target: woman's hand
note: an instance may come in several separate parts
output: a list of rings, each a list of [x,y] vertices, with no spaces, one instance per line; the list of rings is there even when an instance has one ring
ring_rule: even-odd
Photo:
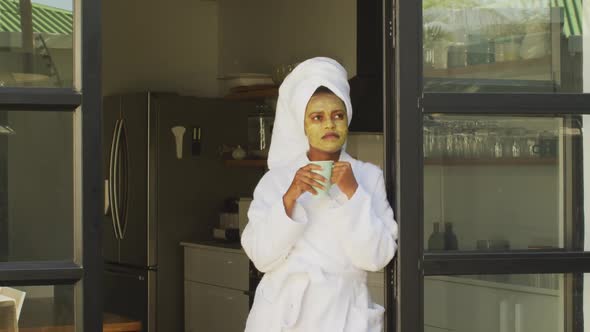
[[[358,188],[358,184],[352,170],[351,164],[348,162],[335,162],[332,171],[332,176],[331,180],[332,184],[336,184],[345,195],[350,199],[354,194]]]
[[[317,190],[314,188],[325,189],[326,178],[312,171],[315,170],[322,170],[321,166],[313,164],[308,164],[297,171],[289,188],[283,197],[283,202],[288,216],[290,216],[294,205],[296,201],[303,193],[308,192],[316,196]]]

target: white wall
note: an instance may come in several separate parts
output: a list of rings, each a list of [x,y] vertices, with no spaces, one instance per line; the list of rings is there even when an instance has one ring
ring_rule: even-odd
[[[148,90],[172,91],[206,97],[220,96],[218,76],[238,72],[259,72],[271,74],[274,65],[293,62],[316,56],[330,56],[340,61],[348,71],[350,78],[356,74],[356,0],[304,0],[298,1],[276,0],[252,0],[247,3],[237,0],[200,1],[176,0],[168,2],[129,0],[125,1],[105,0],[103,4],[103,95]]]
[[[384,164],[384,137],[382,133],[364,133],[350,132],[348,136],[346,151],[353,157],[363,161],[371,163],[378,166],[383,170]]]
[[[352,78],[356,73],[356,0],[249,0],[247,7],[242,0],[218,0],[219,6],[220,64],[220,73],[253,72],[271,73],[274,65],[290,63],[321,55],[333,57],[342,63]]]
[[[116,93],[147,90],[162,91],[172,91],[201,96],[216,96],[218,92],[217,70],[218,64],[218,16],[217,3],[212,1],[175,0],[166,2],[151,0],[128,0],[124,1],[107,0],[103,2],[103,95]]]

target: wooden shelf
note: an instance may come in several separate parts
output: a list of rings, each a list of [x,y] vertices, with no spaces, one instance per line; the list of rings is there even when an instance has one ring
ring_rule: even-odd
[[[103,313],[103,332],[137,332],[141,331],[141,321],[127,318],[111,313]],[[71,324],[59,324],[51,325],[39,324],[39,326],[31,325],[30,321],[25,321],[22,326],[19,327],[19,331],[24,332],[72,332],[76,331],[75,327]],[[13,330],[0,329],[0,332],[8,332]],[[43,305],[43,309],[47,310],[47,307]]]
[[[224,160],[225,165],[231,167],[246,167],[265,168],[267,165],[267,161],[263,159],[245,159],[243,160]]]
[[[19,331],[22,332],[73,332],[77,331],[74,326],[73,321],[68,320],[69,316],[63,317],[55,314],[59,309],[53,298],[27,298],[24,303],[20,318]],[[105,312],[103,315],[103,332],[138,332],[142,330],[142,326],[141,321],[121,316],[116,314]],[[7,330],[0,328],[0,332],[8,332]]]
[[[272,87],[256,88],[249,89],[247,88],[241,88],[233,90],[229,94],[225,96],[225,99],[230,100],[255,100],[274,97],[278,96],[278,86],[270,86]]]
[[[508,165],[519,165],[523,166],[544,165],[557,165],[557,158],[507,158],[485,159],[455,159],[451,158],[445,159],[436,159],[426,158],[424,161],[424,165],[456,166],[487,165],[493,166]]]

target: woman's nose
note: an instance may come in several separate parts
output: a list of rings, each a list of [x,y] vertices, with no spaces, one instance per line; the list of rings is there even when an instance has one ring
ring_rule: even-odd
[[[334,122],[331,118],[328,118],[325,122],[325,128],[329,129],[333,129],[335,127]]]

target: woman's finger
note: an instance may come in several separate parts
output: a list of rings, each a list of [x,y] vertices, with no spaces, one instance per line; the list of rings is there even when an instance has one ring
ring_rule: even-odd
[[[304,184],[304,188],[303,189],[308,192],[313,193],[311,194],[315,195],[317,194],[317,190],[315,189],[316,188],[310,185]]]
[[[325,189],[324,185],[322,183],[315,180],[303,177],[301,177],[300,176],[299,181],[305,185],[314,187],[318,187],[323,190]]]
[[[348,164],[343,164],[341,165],[335,165],[333,168],[333,172],[334,170],[347,169],[351,169],[351,166]]]
[[[322,170],[322,167],[320,165],[314,164],[309,164],[301,168],[299,169],[301,170]]]
[[[313,171],[321,171],[322,169],[320,166],[312,164],[309,165],[301,168],[297,171],[297,174],[308,174],[312,173],[317,174],[319,173]]]
[[[337,167],[348,166],[352,165],[348,162],[342,162],[338,161],[340,162],[335,162],[333,165],[333,167]]]
[[[306,178],[315,180],[321,182],[325,183],[327,179],[322,175],[311,171],[309,172],[303,173],[302,176],[306,177]]]
[[[308,169],[303,168],[297,173],[301,176],[321,182],[326,182],[326,181],[325,177],[315,172],[312,171],[314,170]],[[313,165],[316,166],[318,165]]]
[[[342,169],[338,169],[332,170],[334,171],[331,173],[335,174],[334,173],[338,174],[343,173],[341,174],[348,173],[351,171],[345,168],[340,168]]]

